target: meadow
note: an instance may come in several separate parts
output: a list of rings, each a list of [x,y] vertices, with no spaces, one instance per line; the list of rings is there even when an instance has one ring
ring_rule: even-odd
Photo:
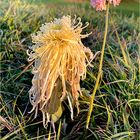
[[[80,106],[80,112],[78,116],[74,114],[74,120],[72,121],[70,117],[70,111],[66,104],[61,118],[55,123],[56,127],[56,139],[60,140],[139,140],[140,138],[140,32],[139,23],[140,19],[139,14],[139,3],[137,2],[124,0],[121,5],[115,8],[111,7],[109,14],[109,27],[103,63],[103,74],[99,84],[94,103],[94,106],[88,130],[86,127],[86,120],[90,102],[89,98],[92,93],[95,84],[98,71],[100,56],[99,52],[92,63],[94,67],[92,68],[88,68],[87,77],[84,81],[81,81],[81,85],[83,96],[79,98]],[[46,130],[42,124],[42,116],[41,111],[35,120],[34,118],[34,113],[28,113],[32,107],[29,101],[29,96],[28,92],[32,84],[31,82],[33,75],[31,74],[32,64],[27,61],[28,56],[27,55],[26,50],[32,45],[31,34],[37,32],[40,26],[46,22],[50,22],[55,18],[61,17],[64,15],[71,15],[73,18],[75,14],[81,18],[83,23],[89,22],[89,26],[82,33],[91,32],[93,33],[87,38],[82,40],[83,44],[91,49],[94,55],[97,51],[101,51],[103,40],[105,20],[105,12],[96,12],[90,5],[89,1],[83,2],[68,2],[60,0],[55,1],[53,0],[28,0],[0,0],[0,72],[1,76],[0,85],[0,140],[36,140],[53,139],[54,135],[50,124]],[[2,121],[1,117],[7,122],[1,123]]]

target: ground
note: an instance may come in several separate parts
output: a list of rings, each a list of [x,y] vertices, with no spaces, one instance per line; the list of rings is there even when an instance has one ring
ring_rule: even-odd
[[[85,128],[88,109],[89,109],[89,97],[93,90],[95,83],[98,71],[100,57],[99,53],[92,63],[94,67],[92,68],[88,68],[87,77],[84,81],[81,81],[81,86],[84,96],[80,98],[80,112],[78,116],[75,115],[73,122],[70,118],[70,112],[68,108],[65,109],[60,120],[56,122],[56,133],[58,140],[60,135],[60,139],[65,140],[76,140],[80,139],[91,140],[100,140],[104,139],[117,140],[140,140],[140,116],[139,112],[140,108],[140,53],[139,45],[140,43],[139,22],[140,19],[139,14],[139,5],[137,2],[127,1],[124,0],[120,6],[115,8],[111,7],[109,17],[109,27],[103,65],[103,73],[94,103],[94,107],[90,121],[89,129]],[[1,140],[8,140],[26,139],[31,140],[35,139],[42,140],[49,137],[49,133],[53,137],[53,130],[50,131],[50,125],[47,129],[43,128],[42,121],[42,115],[40,112],[35,120],[34,117],[34,113],[28,113],[31,109],[31,104],[29,103],[28,92],[31,86],[31,80],[33,75],[31,73],[31,65],[27,60],[28,57],[25,51],[32,45],[31,34],[37,32],[41,24],[52,21],[56,16],[57,18],[68,14],[72,16],[76,15],[81,17],[83,23],[89,22],[89,26],[83,32],[92,32],[91,36],[81,41],[92,50],[93,54],[101,50],[103,40],[104,30],[105,12],[96,12],[90,5],[89,1],[74,3],[60,0],[56,1],[50,0],[46,2],[45,0],[39,1],[40,0],[28,1],[18,0],[16,1],[8,0],[6,1],[0,1],[1,8],[0,13],[0,69],[1,78],[0,101],[1,105],[0,108],[1,116],[8,122],[9,130],[6,128],[4,124],[0,124]]]

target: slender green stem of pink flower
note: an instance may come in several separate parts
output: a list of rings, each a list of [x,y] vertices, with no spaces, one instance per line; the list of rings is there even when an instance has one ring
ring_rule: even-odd
[[[104,38],[101,52],[101,56],[100,60],[99,69],[95,85],[93,92],[90,99],[90,104],[88,113],[87,117],[86,128],[88,129],[89,124],[92,111],[93,111],[94,101],[96,92],[99,86],[99,83],[102,73],[103,59],[105,47],[107,35],[108,29],[108,22],[109,8],[109,4],[108,2],[106,14],[105,29]]]

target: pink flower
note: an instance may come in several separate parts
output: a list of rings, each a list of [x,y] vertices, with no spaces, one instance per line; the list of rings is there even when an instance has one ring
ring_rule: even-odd
[[[106,10],[106,0],[91,0],[91,4],[95,9],[96,7],[97,12],[99,9],[99,11]]]
[[[121,0],[109,0],[109,3],[115,5],[113,6],[118,6],[120,4]]]
[[[91,0],[91,5],[95,8],[96,8],[97,11],[107,10],[106,9],[107,2],[109,2],[109,3],[114,5],[115,6],[119,5],[121,1],[122,0]]]

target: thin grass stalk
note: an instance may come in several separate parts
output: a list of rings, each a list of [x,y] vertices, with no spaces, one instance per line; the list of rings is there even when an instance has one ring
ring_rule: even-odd
[[[127,66],[129,66],[129,65],[126,53],[125,54],[125,50],[122,44],[119,36],[117,30],[115,30],[116,38],[117,36],[118,42],[119,44],[121,49],[124,61]],[[115,25],[112,26],[114,26],[114,30],[115,29]]]
[[[58,130],[57,136],[57,140],[61,140],[60,139],[61,127],[62,123],[60,119]]]
[[[91,114],[93,110],[94,101],[96,92],[98,88],[100,79],[102,74],[103,59],[104,53],[106,43],[108,28],[108,24],[109,10],[109,4],[108,2],[106,13],[105,29],[104,37],[101,53],[101,55],[99,67],[97,78],[93,92],[90,99],[90,104],[88,114],[87,116],[86,127],[88,129],[91,116]]]

